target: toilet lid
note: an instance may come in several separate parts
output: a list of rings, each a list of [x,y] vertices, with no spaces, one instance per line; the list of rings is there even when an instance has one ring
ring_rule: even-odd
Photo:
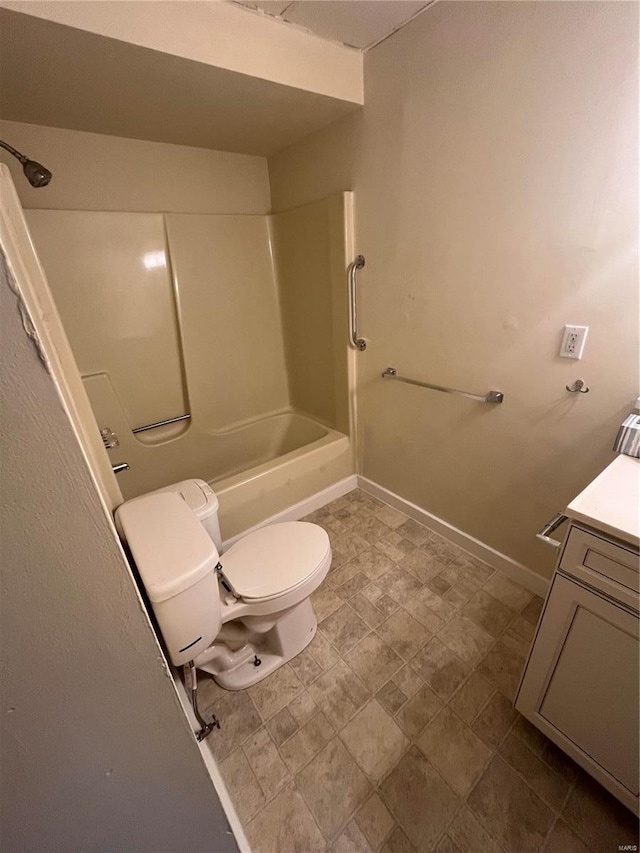
[[[327,533],[316,524],[305,522],[284,522],[263,527],[245,536],[225,552],[221,558],[223,572],[236,594],[245,599],[264,599],[281,595],[299,585],[314,573],[330,555],[330,543]]]

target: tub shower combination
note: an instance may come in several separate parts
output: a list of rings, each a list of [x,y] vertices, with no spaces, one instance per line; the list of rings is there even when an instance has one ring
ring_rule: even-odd
[[[26,210],[27,221],[64,325],[124,499],[128,499],[191,477],[206,480],[220,497],[222,531],[226,539],[353,473],[350,396],[354,349],[349,345],[348,263],[351,253],[351,196],[347,192],[291,211],[268,216],[244,215],[163,214],[46,210]]]

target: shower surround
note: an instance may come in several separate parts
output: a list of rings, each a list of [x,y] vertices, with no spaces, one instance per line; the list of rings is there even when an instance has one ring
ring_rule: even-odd
[[[117,477],[125,500],[184,478],[199,477],[210,481],[220,496],[223,533],[226,538],[353,473],[351,394],[353,354],[349,348],[346,270],[352,251],[352,197],[347,192],[295,210],[269,216],[28,210],[25,215],[100,428],[115,432],[119,445],[108,450],[112,463],[127,462],[131,468]],[[136,433],[136,429],[186,414],[190,418]]]

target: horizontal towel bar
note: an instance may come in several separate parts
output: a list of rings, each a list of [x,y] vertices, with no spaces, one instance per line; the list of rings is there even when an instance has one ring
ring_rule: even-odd
[[[498,404],[503,402],[504,398],[503,392],[494,390],[490,391],[485,395],[480,395],[448,387],[422,382],[397,375],[396,369],[392,367],[388,367],[382,374],[382,378],[395,379],[401,382],[425,388],[462,396],[485,403],[489,403]]]
[[[133,429],[132,432],[135,434],[154,429],[174,423],[190,419],[191,417],[190,413],[188,413],[183,415],[161,421]]]

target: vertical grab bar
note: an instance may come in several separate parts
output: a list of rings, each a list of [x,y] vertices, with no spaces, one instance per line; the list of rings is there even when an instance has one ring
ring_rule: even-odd
[[[357,298],[356,293],[357,287],[357,270],[362,269],[365,264],[365,259],[363,255],[358,255],[349,267],[349,282],[350,304],[351,332],[351,342],[354,347],[361,351],[365,350],[367,345],[365,340],[358,337],[357,328]]]

